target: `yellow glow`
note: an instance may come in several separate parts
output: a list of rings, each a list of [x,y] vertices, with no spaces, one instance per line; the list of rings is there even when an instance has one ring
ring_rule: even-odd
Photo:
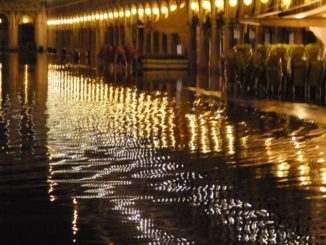
[[[120,10],[119,15],[121,18],[124,17],[124,13],[125,12],[121,11]]]
[[[145,15],[144,14],[144,9],[140,8],[138,10],[138,14],[141,16]]]
[[[261,3],[265,4],[269,2],[269,0],[260,0],[261,2]]]
[[[235,7],[237,4],[237,0],[229,0],[229,3],[231,7]]]
[[[176,10],[177,9],[177,5],[176,4],[172,4],[170,7],[170,9],[172,12]]]
[[[148,6],[145,10],[146,15],[151,15],[151,8],[149,7]]]
[[[211,10],[211,6],[210,1],[206,0],[204,0],[202,3],[203,9],[208,10],[206,11],[210,11]]]
[[[33,21],[31,17],[26,15],[25,15],[23,16],[22,17],[20,23],[21,24],[26,24],[33,23]]]
[[[168,12],[168,8],[166,6],[162,6],[161,9],[161,13],[163,14],[167,14]]]
[[[306,17],[306,15],[302,13],[298,14],[294,17],[297,19],[301,19]]]
[[[247,6],[251,5],[252,4],[252,0],[244,0],[244,4]],[[264,1],[266,0],[262,0]]]
[[[110,12],[108,16],[109,16],[109,19],[113,19],[114,17],[112,12]]]
[[[198,2],[196,1],[194,2],[192,2],[191,5],[191,9],[195,11],[197,11],[199,8]]]
[[[118,18],[119,16],[119,14],[116,10],[113,14],[114,18]]]
[[[28,103],[28,89],[29,85],[28,76],[28,69],[29,69],[28,65],[25,65],[24,68],[24,102],[26,106]]]
[[[292,1],[293,0],[282,0],[282,6],[285,7],[289,7],[291,5]]]
[[[215,5],[218,10],[223,10],[224,8],[224,0],[215,0]]]
[[[133,14],[131,15],[136,15],[137,13],[137,9],[136,8],[132,8],[131,13]]]
[[[104,19],[108,19],[108,14],[106,13],[103,15]]]
[[[0,25],[2,22],[2,18],[0,18]]]
[[[156,7],[154,7],[152,12],[153,12],[154,15],[158,15],[159,13],[159,9]]]
[[[126,10],[125,15],[126,17],[130,17],[131,16],[131,12],[128,10]]]

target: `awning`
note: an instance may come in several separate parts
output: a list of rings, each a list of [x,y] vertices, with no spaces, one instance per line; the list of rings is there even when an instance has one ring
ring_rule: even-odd
[[[292,18],[274,17],[272,18],[266,18],[262,19],[258,18],[241,18],[240,21],[241,24],[245,24],[252,25],[261,26],[282,27],[304,28],[313,26],[326,27],[326,18],[319,18],[321,17],[313,18],[312,17],[300,19]]]

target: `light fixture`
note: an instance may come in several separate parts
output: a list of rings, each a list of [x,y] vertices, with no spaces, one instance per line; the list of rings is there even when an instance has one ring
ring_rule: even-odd
[[[154,15],[158,15],[159,14],[159,10],[158,7],[154,7],[152,11]]]
[[[231,7],[235,7],[237,4],[237,0],[229,0],[229,4]]]
[[[215,0],[215,5],[218,10],[223,10],[224,8],[224,0]]]
[[[261,2],[261,3],[265,4],[269,2],[269,0],[260,0]]]
[[[118,18],[119,16],[119,14],[116,10],[113,14],[114,18]]]
[[[124,11],[121,10],[119,13],[119,17],[122,17],[120,18],[124,17]]]
[[[244,4],[247,6],[251,5],[252,4],[252,0],[244,0]],[[262,0],[260,1],[264,1],[266,0]]]
[[[170,9],[172,12],[176,10],[177,9],[177,5],[175,4],[171,4]]]
[[[202,2],[202,6],[204,10],[209,11],[211,10],[211,5],[209,0],[205,0]]]
[[[191,4],[191,9],[195,11],[197,11],[199,8],[198,2],[197,1],[193,1]]]
[[[128,10],[125,11],[125,16],[128,17],[132,16],[131,15],[131,12]]]
[[[168,12],[168,8],[166,6],[162,6],[161,9],[161,13],[163,14],[167,14]]]
[[[131,11],[132,15],[136,15],[137,13],[137,9],[133,7]]]
[[[282,6],[287,8],[291,5],[292,1],[293,0],[282,0]]]
[[[145,11],[146,15],[151,15],[151,8],[150,7],[146,7]]]
[[[138,14],[141,16],[145,15],[144,14],[144,9],[143,8],[139,8],[138,10]]]

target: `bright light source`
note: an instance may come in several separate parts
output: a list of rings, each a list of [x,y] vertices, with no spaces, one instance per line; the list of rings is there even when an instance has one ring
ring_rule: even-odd
[[[237,4],[237,0],[229,0],[229,3],[231,7],[235,7]]]
[[[197,2],[192,2],[191,5],[191,9],[194,10],[198,10],[199,8],[198,2],[196,1]]]
[[[244,4],[247,6],[251,5],[252,4],[252,0],[244,0]],[[260,1],[264,1],[266,0],[262,0]]]

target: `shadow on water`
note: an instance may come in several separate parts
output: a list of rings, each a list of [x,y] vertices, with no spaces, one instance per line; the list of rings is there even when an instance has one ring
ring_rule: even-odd
[[[192,92],[190,88],[202,84],[205,88],[215,83],[200,77],[194,78],[181,73],[173,74],[146,73],[141,80],[135,79],[125,80],[121,77],[105,77],[93,70],[81,65],[48,63],[47,56],[39,56],[35,65],[19,64],[17,56],[9,56],[9,66],[3,63],[0,97],[0,192],[3,197],[0,202],[0,228],[9,244],[20,244],[22,240],[30,244],[267,244],[298,244],[323,243],[325,230],[325,190],[326,173],[324,153],[326,149],[325,124],[300,119],[286,110],[279,114],[267,109],[268,105],[252,104],[236,101],[224,101],[217,97]]]

